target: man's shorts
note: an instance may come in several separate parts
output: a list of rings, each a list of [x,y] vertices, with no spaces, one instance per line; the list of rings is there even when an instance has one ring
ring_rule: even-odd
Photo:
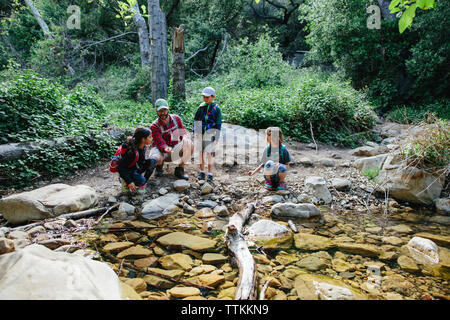
[[[215,146],[214,141],[202,141],[202,152],[211,153],[215,154]]]
[[[183,149],[182,151],[183,145],[183,141],[172,147],[172,153],[163,153],[156,147],[151,148],[150,153],[148,157],[151,158],[160,158],[164,156],[164,158],[163,158],[165,162],[171,162],[175,161],[180,160],[183,155]],[[173,156],[177,158],[179,159],[173,159],[172,160]]]

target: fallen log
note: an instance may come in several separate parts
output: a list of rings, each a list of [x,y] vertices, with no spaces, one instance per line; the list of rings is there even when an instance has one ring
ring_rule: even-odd
[[[72,213],[60,215],[54,218],[44,220],[25,225],[10,229],[13,231],[17,230],[21,230],[25,231],[30,229],[36,226],[42,225],[45,223],[49,222],[54,221],[59,218],[69,219],[73,219],[74,220],[83,218],[100,214],[107,212],[108,210],[112,211],[114,208],[114,206],[110,208],[109,209],[105,207],[97,209],[93,209]]]
[[[251,202],[244,211],[243,210],[235,214],[230,218],[225,237],[225,243],[230,251],[236,259],[239,271],[239,279],[235,296],[235,300],[256,300],[256,296],[257,292],[256,287],[256,277],[257,279],[256,265],[252,255],[249,250],[246,241],[241,233],[242,228],[246,221],[255,209],[255,205]]]

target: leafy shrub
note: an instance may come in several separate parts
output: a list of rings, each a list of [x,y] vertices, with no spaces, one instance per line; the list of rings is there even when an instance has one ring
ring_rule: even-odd
[[[29,141],[66,137],[67,141],[61,144],[55,144],[50,141],[42,141],[34,147],[37,152],[28,152],[18,160],[2,162],[0,166],[0,186],[23,186],[32,184],[40,179],[68,175],[80,169],[89,167],[101,159],[110,156],[114,149],[114,143],[108,135],[100,130],[100,126],[103,121],[102,116],[105,110],[103,105],[89,88],[77,87],[73,91],[68,91],[56,83],[52,83],[36,74],[27,72],[18,75],[16,79],[5,84],[0,90],[0,115],[3,120],[0,124],[1,142],[6,143],[10,142]]]
[[[41,179],[49,179],[62,176],[63,177],[68,176],[79,170],[93,166],[98,162],[103,159],[109,158],[114,151],[115,147],[114,143],[107,133],[103,132],[96,132],[92,131],[80,136],[69,139],[64,143],[60,145],[41,144],[36,153],[28,153],[20,159],[0,163],[0,187],[22,187],[31,185]]]
[[[365,176],[373,183],[376,183],[376,179],[379,175],[380,171],[380,168],[369,168],[364,171],[361,173]]]
[[[250,88],[261,88],[269,86],[279,86],[287,83],[291,68],[283,59],[274,40],[267,34],[262,34],[255,43],[250,43],[248,38],[241,39],[239,42],[231,46],[220,60],[220,71],[221,75],[216,75],[232,86]]]
[[[1,142],[5,143],[9,142],[28,141],[80,134],[86,131],[90,125],[94,125],[99,122],[99,118],[104,110],[101,102],[86,88],[78,87],[69,92],[58,84],[50,82],[34,73],[26,72],[0,89],[0,113],[2,120],[0,124]]]
[[[226,121],[257,129],[265,128],[271,126],[279,126],[285,134],[305,142],[309,142],[311,138],[311,126],[313,131],[315,139],[325,143],[337,145],[356,146],[366,139],[367,132],[375,123],[375,116],[363,93],[355,91],[349,83],[344,82],[336,77],[331,77],[326,80],[320,75],[306,73],[297,77],[296,81],[285,87],[240,90],[218,89],[217,100],[223,110],[225,122]]]
[[[417,124],[425,121],[430,117],[436,117],[445,120],[450,120],[450,100],[445,99],[441,99],[433,103],[420,105],[405,106],[397,107],[392,110],[388,113],[388,119],[395,122],[407,124]]]

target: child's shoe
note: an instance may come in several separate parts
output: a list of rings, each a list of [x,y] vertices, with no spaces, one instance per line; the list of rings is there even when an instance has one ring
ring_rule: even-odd
[[[210,172],[207,176],[207,182],[210,183],[213,181],[213,176]]]
[[[146,192],[146,184],[142,185],[144,186],[139,187],[138,191],[136,191],[140,194],[145,194]]]
[[[120,179],[122,187],[122,192],[128,192],[129,190],[125,181],[126,180],[123,180],[122,178]]]
[[[285,190],[286,188],[286,186],[284,182],[279,182],[278,185],[277,189],[280,190]]]
[[[197,179],[200,180],[205,180],[205,178],[206,176],[204,171],[202,171],[198,174]]]
[[[272,182],[270,179],[266,179],[265,182],[265,183],[264,187],[268,190],[272,190],[273,187]]]

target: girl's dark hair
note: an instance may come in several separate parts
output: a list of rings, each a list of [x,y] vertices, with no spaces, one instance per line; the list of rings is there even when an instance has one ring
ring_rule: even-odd
[[[146,139],[151,133],[151,132],[148,128],[142,127],[137,127],[132,137],[130,136],[128,137],[126,141],[127,147],[129,150],[136,150],[138,147],[142,139]]]
[[[266,135],[270,136],[272,133],[273,131],[276,134],[278,134],[279,142],[280,147],[281,145],[284,141],[283,133],[279,127],[270,127],[266,129]]]

